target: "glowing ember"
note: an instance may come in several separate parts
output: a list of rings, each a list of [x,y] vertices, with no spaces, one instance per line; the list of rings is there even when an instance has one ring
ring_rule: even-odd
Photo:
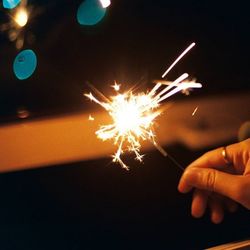
[[[132,90],[120,94],[120,86],[115,83],[113,87],[117,94],[109,99],[102,95],[105,101],[98,100],[92,93],[85,94],[86,97],[103,107],[108,113],[112,119],[113,123],[106,125],[102,125],[96,133],[97,137],[103,141],[112,140],[117,147],[117,151],[113,156],[113,162],[118,162],[124,168],[128,170],[128,166],[122,161],[121,156],[126,152],[132,152],[136,155],[135,159],[142,162],[143,156],[140,152],[141,148],[140,140],[141,141],[149,140],[161,153],[166,154],[164,150],[156,143],[156,136],[154,132],[154,125],[155,119],[163,112],[160,108],[160,103],[180,91],[186,90],[190,88],[201,88],[202,85],[193,81],[187,81],[188,75],[186,72],[167,86],[159,82],[153,87],[153,89],[145,93],[134,94]],[[181,55],[182,58],[188,51],[187,48]]]

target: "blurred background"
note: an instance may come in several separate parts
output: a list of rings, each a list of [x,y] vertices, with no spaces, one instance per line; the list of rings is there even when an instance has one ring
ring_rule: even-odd
[[[35,13],[24,28],[25,39],[23,49],[33,49],[37,56],[37,68],[33,75],[25,81],[19,81],[15,76],[12,69],[13,62],[18,52],[14,43],[10,42],[5,32],[1,34],[0,67],[1,82],[0,97],[1,102],[0,109],[1,120],[14,119],[18,108],[25,107],[35,116],[61,112],[65,113],[73,110],[85,110],[87,105],[92,106],[82,98],[81,93],[87,90],[86,81],[90,82],[103,91],[109,90],[108,86],[116,81],[132,85],[139,81],[150,84],[152,80],[159,78],[165,70],[181,51],[194,41],[198,44],[188,56],[179,63],[169,75],[169,79],[173,80],[183,72],[188,72],[204,85],[202,93],[217,93],[249,89],[250,78],[248,72],[249,51],[248,46],[250,41],[249,32],[249,21],[247,4],[234,4],[227,1],[214,2],[208,1],[203,2],[197,1],[126,1],[118,0],[113,2],[107,10],[105,16],[97,25],[91,26],[80,25],[77,20],[77,10],[82,1],[43,1],[28,1]],[[2,7],[1,12],[1,22],[5,23],[8,18],[8,14]]]
[[[181,109],[171,111],[180,118],[183,114],[181,110],[191,103],[202,103],[205,108],[198,108],[196,122],[189,128],[190,124],[179,120],[189,133],[181,133],[182,139],[167,144],[167,150],[181,165],[185,166],[209,149],[236,142],[240,126],[250,118],[250,88],[249,63],[250,57],[249,4],[226,1],[217,1],[113,0],[99,21],[94,25],[83,25],[82,21],[81,6],[90,0],[81,1],[63,0],[30,0],[23,5],[29,10],[29,17],[26,25],[20,29],[12,25],[15,8],[10,10],[1,5],[0,20],[1,30],[0,39],[0,129],[3,137],[5,129],[16,124],[28,123],[76,114],[99,111],[98,107],[87,101],[82,94],[89,91],[88,82],[108,95],[112,92],[109,86],[116,81],[128,88],[138,84],[141,91],[152,87],[153,80],[159,79],[164,71],[183,50],[193,41],[198,45],[168,74],[168,80],[174,80],[185,71],[203,84],[203,88],[192,92],[189,96],[179,94],[170,99]],[[191,195],[182,195],[177,192],[177,185],[182,172],[170,159],[163,157],[157,150],[151,150],[140,167],[133,159],[127,159],[132,168],[128,173],[117,165],[111,164],[111,158],[72,161],[47,168],[40,168],[0,174],[0,249],[7,249],[169,249],[200,249],[232,241],[250,237],[249,212],[242,208],[235,214],[226,215],[225,220],[221,225],[213,225],[209,220],[209,212],[203,219],[197,220],[192,218],[190,214]],[[38,64],[29,78],[20,81],[13,69],[15,58],[24,49],[34,50]],[[23,42],[18,44],[16,39],[10,39],[10,32],[13,28]],[[212,139],[206,144],[206,134]],[[174,129],[164,133],[174,134]],[[0,142],[0,146],[4,150],[5,144]]]

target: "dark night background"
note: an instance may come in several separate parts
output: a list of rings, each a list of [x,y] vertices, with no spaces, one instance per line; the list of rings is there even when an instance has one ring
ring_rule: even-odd
[[[25,43],[24,48],[31,48],[36,52],[38,59],[38,66],[33,76],[25,81],[16,80],[12,70],[12,63],[17,53],[14,44],[9,42],[5,34],[0,34],[0,121],[3,125],[7,122],[18,121],[17,110],[21,108],[27,109],[31,114],[29,119],[86,110],[93,107],[81,95],[87,90],[86,81],[90,82],[103,91],[109,91],[107,86],[115,80],[124,83],[133,85],[139,82],[149,86],[153,80],[159,78],[166,68],[184,48],[194,41],[197,45],[175,68],[168,76],[171,81],[184,72],[188,72],[205,86],[188,98],[218,94],[250,90],[249,64],[250,56],[250,28],[249,3],[241,1],[213,1],[113,0],[103,21],[95,26],[89,28],[78,25],[76,18],[76,12],[81,1],[63,0],[42,0],[28,2],[42,11],[28,25],[25,31],[27,36],[32,33],[36,40],[31,44]],[[118,167],[110,164],[110,159],[104,159],[0,175],[0,249],[176,249],[200,249],[218,244],[246,238],[250,236],[250,213],[243,208],[233,215],[226,215],[225,221],[220,225],[213,225],[209,220],[209,215],[199,220],[193,219],[190,214],[191,195],[182,195],[177,192],[177,184],[182,172],[170,161],[160,156],[157,151],[148,153],[146,162],[141,167],[134,166],[130,172],[126,172]],[[193,152],[181,145],[172,145],[168,149],[184,166],[209,149]],[[1,21],[6,19],[5,11],[1,8]]]

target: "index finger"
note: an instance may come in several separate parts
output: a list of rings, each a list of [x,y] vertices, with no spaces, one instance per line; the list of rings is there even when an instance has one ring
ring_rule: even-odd
[[[239,145],[235,144],[226,147],[226,149],[222,147],[212,150],[206,153],[192,163],[187,167],[185,171],[189,170],[191,168],[211,168],[219,170],[221,170],[224,172],[231,173],[236,173],[233,162],[234,160],[235,159],[234,154],[240,155],[237,153],[239,150]],[[180,190],[185,190],[185,193],[186,192],[190,191],[193,187],[189,185],[187,180],[182,176],[178,186],[179,191]],[[223,156],[223,149],[226,150]],[[232,162],[229,166],[228,162]],[[225,158],[225,153],[226,151],[226,161]]]
[[[244,153],[250,151],[250,140],[247,140],[242,142],[229,145],[226,147],[221,147],[210,151],[206,153],[199,158],[188,166],[188,168],[192,167],[201,168],[213,168],[219,170],[223,170],[230,173],[235,172],[238,174],[243,174],[245,169],[246,163],[248,159],[244,156],[248,154]],[[225,149],[224,153],[225,153],[223,156],[223,149]],[[229,161],[232,164],[228,164]]]

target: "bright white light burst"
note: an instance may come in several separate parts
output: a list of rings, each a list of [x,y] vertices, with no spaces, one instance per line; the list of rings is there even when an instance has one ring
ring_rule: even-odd
[[[188,74],[186,73],[175,80],[166,86],[164,83],[158,82],[153,88],[153,89],[144,93],[134,94],[132,90],[130,90],[124,93],[120,93],[120,85],[116,84],[112,86],[116,92],[116,95],[109,98],[103,97],[104,101],[101,101],[91,94],[93,93],[85,94],[86,97],[103,107],[108,113],[112,119],[112,123],[107,125],[103,125],[96,132],[97,137],[103,141],[110,140],[117,146],[117,150],[113,157],[113,162],[117,162],[124,168],[128,170],[128,167],[121,158],[122,154],[129,152],[133,152],[135,155],[135,159],[142,162],[143,156],[140,152],[141,150],[141,141],[150,141],[158,150],[164,154],[165,152],[156,141],[156,136],[154,130],[155,119],[163,112],[160,108],[160,103],[178,92],[192,88],[201,88],[202,85],[193,81],[188,81]],[[182,57],[189,51],[186,48],[185,53],[182,53]],[[188,47],[190,50],[193,45]],[[169,67],[171,68],[173,64]]]
[[[102,5],[103,8],[106,8],[110,6],[111,5],[111,1],[109,0],[99,0]]]

